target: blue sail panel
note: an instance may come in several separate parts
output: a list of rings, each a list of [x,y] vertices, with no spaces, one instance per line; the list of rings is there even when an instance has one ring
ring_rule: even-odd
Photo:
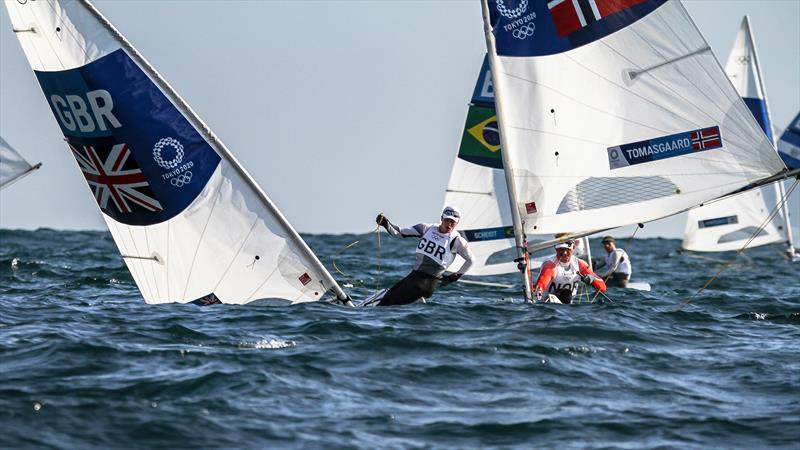
[[[771,143],[773,140],[772,126],[767,113],[766,104],[765,100],[761,98],[754,98],[742,97],[745,103],[753,115],[759,125],[765,133]]]
[[[472,102],[475,104],[494,107],[495,98],[494,93],[494,89],[488,56],[489,55],[485,55],[472,97]]]
[[[778,153],[788,168],[792,169],[796,169],[800,168],[800,113],[792,120],[792,121],[781,136],[778,142]]]
[[[180,213],[196,199],[222,159],[166,96],[123,50],[119,49],[79,68],[62,71],[37,71],[36,75],[73,154],[103,213],[122,223],[130,225],[150,225],[166,221]]]
[[[489,11],[495,37],[497,54],[501,56],[539,56],[560,53],[591,43],[626,27],[650,13],[668,0],[608,0],[604,1],[588,0],[488,0]]]

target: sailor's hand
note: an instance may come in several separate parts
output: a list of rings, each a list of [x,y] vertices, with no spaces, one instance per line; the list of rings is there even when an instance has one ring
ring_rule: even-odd
[[[381,213],[379,213],[376,218],[375,220],[377,225],[382,226],[386,228],[388,225],[388,219]]]
[[[461,278],[462,274],[458,273],[453,273],[445,275],[441,278],[444,284],[448,284],[453,283],[457,281]]]
[[[586,284],[588,285],[592,285],[595,280],[595,277],[591,274],[584,274],[586,275],[581,275],[581,281]]]
[[[541,289],[537,288],[535,291],[535,296],[536,302],[540,302],[542,301],[543,293]]]

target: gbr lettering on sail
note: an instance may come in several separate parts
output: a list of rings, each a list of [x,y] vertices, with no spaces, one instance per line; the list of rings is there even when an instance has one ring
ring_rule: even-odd
[[[120,122],[114,115],[112,111],[114,103],[111,95],[107,90],[100,89],[87,92],[85,96],[70,94],[64,95],[52,94],[49,99],[56,116],[63,127],[70,131],[79,131],[83,133],[91,133],[97,130],[107,131],[109,125],[113,128],[118,128],[122,126]]]

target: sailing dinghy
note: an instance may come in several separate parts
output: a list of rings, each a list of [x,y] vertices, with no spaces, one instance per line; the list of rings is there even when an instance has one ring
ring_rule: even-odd
[[[294,303],[318,300],[330,290],[340,302],[348,301],[345,293],[274,204],[221,141],[178,94],[89,1],[5,1],[14,30],[77,163],[86,180],[130,272],[147,303],[184,302],[243,304],[258,299],[284,299]]]
[[[0,189],[4,189],[16,181],[38,169],[41,167],[41,162],[34,165],[29,163],[6,141],[0,136]]]
[[[621,0],[610,2],[482,0],[485,33],[494,87],[503,162],[510,200],[518,256],[551,243],[547,242],[528,247],[527,234],[554,234],[570,229],[576,237],[632,223],[642,223],[666,217],[743,189],[751,189],[787,176],[786,168],[743,101],[726,76],[710,48],[678,0]],[[532,300],[529,267],[521,270],[526,299]]]
[[[769,188],[765,187],[760,189],[755,189],[693,209],[688,211],[682,246],[684,250],[703,252],[716,252],[738,250],[744,246],[753,247],[782,242],[786,243],[788,255],[793,256],[793,240],[786,202],[779,210],[780,225],[769,219],[770,211],[766,204],[762,191]],[[742,21],[739,31],[725,67],[726,74],[766,135],[770,142],[774,142],[774,134],[758,57],[749,19],[746,15]],[[783,181],[772,184],[778,201],[785,196]]]

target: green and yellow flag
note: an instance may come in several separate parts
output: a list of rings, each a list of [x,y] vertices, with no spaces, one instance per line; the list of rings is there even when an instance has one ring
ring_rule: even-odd
[[[502,169],[502,157],[500,151],[500,137],[495,108],[472,105],[469,109],[458,157],[472,163],[488,167]]]

